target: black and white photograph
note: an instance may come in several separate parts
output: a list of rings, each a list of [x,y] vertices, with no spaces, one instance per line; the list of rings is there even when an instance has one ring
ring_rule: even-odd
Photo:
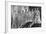
[[[1,15],[0,20],[1,20],[0,23],[0,33],[3,34],[3,33],[6,34],[43,34],[46,33],[46,1],[44,0],[0,0],[1,1],[0,4],[0,17]],[[43,32],[44,32],[45,33],[43,33]]]
[[[41,20],[42,22],[41,15],[41,6],[30,6],[18,5],[11,5],[11,29],[22,28],[36,28],[40,27],[41,28],[42,23]]]

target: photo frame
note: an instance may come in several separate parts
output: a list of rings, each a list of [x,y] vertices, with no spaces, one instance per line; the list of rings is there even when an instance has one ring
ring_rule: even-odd
[[[38,32],[43,30],[44,28],[44,24],[42,20],[43,18],[42,14],[43,16],[42,12],[43,14],[44,8],[44,7],[42,3],[36,3],[24,2],[15,2],[7,1],[6,4],[6,21],[5,26],[6,24],[5,29],[6,34],[8,32],[15,32],[13,33],[20,31],[27,31],[25,32],[29,31],[32,32],[33,31],[37,31]],[[12,22],[11,17],[11,13],[12,15],[11,11],[13,10],[13,7],[11,9],[11,6],[17,6],[17,7],[20,6],[27,6],[27,7],[31,6],[31,9],[35,8],[39,8],[41,20],[40,23],[41,21],[41,26],[40,27],[30,28],[21,28],[11,27],[11,20]],[[19,7],[19,9],[20,9],[20,8]]]

